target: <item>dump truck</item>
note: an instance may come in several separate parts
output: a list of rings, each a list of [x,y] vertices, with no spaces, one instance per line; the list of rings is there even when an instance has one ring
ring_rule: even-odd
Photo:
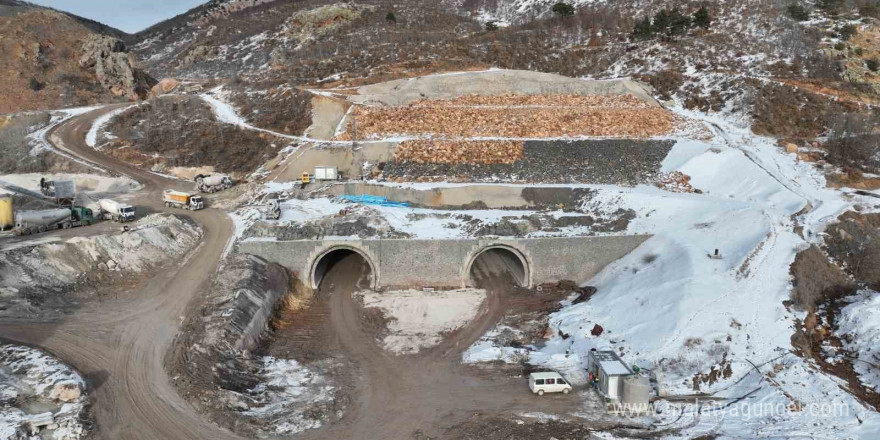
[[[120,223],[133,221],[135,217],[135,209],[130,205],[118,202],[111,199],[99,199],[98,204],[101,210],[101,216],[106,220],[112,220]]]
[[[235,184],[234,180],[229,176],[224,174],[210,174],[206,175],[200,174],[195,176],[194,180],[197,188],[200,192],[207,193],[212,193],[230,188]]]
[[[184,192],[172,190],[165,190],[163,193],[163,200],[166,207],[173,207],[191,210],[199,210],[204,208],[204,203],[201,197]]]
[[[19,211],[15,213],[15,227],[12,231],[18,236],[45,232],[49,230],[62,228],[67,229],[72,227],[85,226],[91,225],[97,221],[92,210],[82,206],[72,206],[68,208],[60,208],[30,211]]]

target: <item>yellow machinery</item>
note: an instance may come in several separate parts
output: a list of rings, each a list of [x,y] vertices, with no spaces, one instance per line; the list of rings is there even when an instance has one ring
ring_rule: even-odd
[[[311,180],[311,176],[308,172],[304,172],[303,174],[302,172],[301,183],[304,184],[309,184]]]
[[[13,200],[11,196],[0,196],[0,230],[3,230],[11,228],[14,226],[14,221]]]

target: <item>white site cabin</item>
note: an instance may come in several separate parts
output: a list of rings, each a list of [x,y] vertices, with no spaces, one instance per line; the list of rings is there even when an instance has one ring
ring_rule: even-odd
[[[559,373],[553,372],[536,372],[529,375],[529,389],[535,394],[542,395],[545,393],[561,392],[567,395],[572,389],[571,385],[566,382]]]
[[[624,385],[624,378],[634,375],[632,370],[624,363],[614,351],[591,351],[589,355],[588,372],[598,379],[597,389],[600,394],[614,401],[620,401],[623,395]]]

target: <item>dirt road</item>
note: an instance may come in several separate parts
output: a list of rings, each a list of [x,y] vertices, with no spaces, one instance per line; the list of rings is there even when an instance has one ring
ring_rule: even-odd
[[[381,349],[371,334],[362,329],[357,306],[351,296],[362,273],[364,262],[357,254],[351,254],[332,267],[325,278],[324,286],[318,295],[330,295],[330,318],[333,331],[343,349],[358,366],[359,374],[352,411],[338,423],[326,429],[303,433],[302,439],[414,439],[419,434],[433,438],[442,437],[445,428],[461,422],[476,412],[491,414],[534,412],[565,414],[580,407],[582,397],[574,395],[556,395],[538,399],[529,393],[522,378],[498,377],[480,373],[460,364],[461,353],[478,339],[500,319],[504,309],[504,297],[513,285],[512,279],[498,268],[504,267],[504,261],[482,261],[484,266],[478,268],[478,284],[489,292],[481,314],[465,328],[450,336],[440,345],[413,356],[396,356]]]
[[[228,432],[203,420],[177,393],[170,383],[163,367],[163,360],[189,303],[203,289],[216,270],[224,248],[232,233],[232,226],[226,215],[210,209],[195,212],[174,211],[190,217],[202,227],[204,238],[202,243],[176,271],[161,274],[134,291],[120,294],[117,300],[89,304],[63,320],[50,323],[0,322],[0,337],[45,349],[76,368],[86,377],[93,397],[97,437],[107,439],[217,439],[236,438]],[[153,211],[165,211],[160,194],[163,188],[186,186],[182,182],[169,179],[144,171],[95,151],[85,144],[85,135],[95,119],[119,106],[109,106],[71,119],[51,132],[48,137],[56,147],[106,169],[126,175],[144,184],[144,190],[132,200],[134,205]]]

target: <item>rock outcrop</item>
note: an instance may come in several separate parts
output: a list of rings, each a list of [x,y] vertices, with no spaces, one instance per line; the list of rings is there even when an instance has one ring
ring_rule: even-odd
[[[80,68],[93,69],[99,82],[114,95],[126,97],[130,99],[148,99],[152,86],[157,82],[140,69],[135,68],[135,62],[132,55],[127,52],[125,45],[122,41],[106,35],[90,34],[85,39],[82,45],[82,54],[79,61]]]

